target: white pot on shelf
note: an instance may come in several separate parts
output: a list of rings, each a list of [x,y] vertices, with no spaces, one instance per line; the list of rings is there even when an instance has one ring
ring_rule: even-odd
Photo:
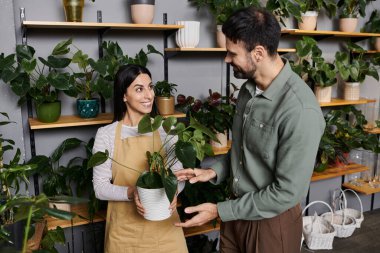
[[[360,83],[358,82],[345,82],[344,91],[344,99],[347,100],[359,100],[360,98]]]
[[[304,30],[315,30],[316,28],[318,13],[319,12],[313,11],[308,11],[304,13],[301,13],[301,22],[298,22],[298,25],[299,29]]]
[[[331,102],[331,98],[332,88],[331,86],[325,87],[321,87],[316,85],[314,89],[314,92],[316,96],[318,102]]]
[[[176,33],[176,44],[181,48],[195,48],[199,43],[200,26],[200,22],[198,21],[176,21],[176,25],[183,25],[184,27],[185,28],[180,28]]]
[[[169,200],[165,192],[164,188],[154,189],[148,189],[137,187],[137,189],[140,201],[144,208],[145,209],[144,218],[148,220],[155,221],[164,220],[170,217],[171,213],[169,208],[170,204]]]

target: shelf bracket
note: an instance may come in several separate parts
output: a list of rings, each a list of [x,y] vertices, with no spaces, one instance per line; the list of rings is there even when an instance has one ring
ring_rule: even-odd
[[[20,14],[21,30],[21,37],[22,43],[23,45],[27,45],[27,27],[23,25],[23,23],[26,19],[25,10],[25,8],[20,8]]]
[[[98,50],[99,58],[103,58],[104,54],[103,55],[103,50],[102,46],[103,42],[103,38],[104,34],[108,31],[108,28],[104,29],[99,29],[98,32]],[[105,98],[102,96],[100,96],[100,100],[101,112],[104,113],[105,113]],[[102,12],[99,10],[97,10],[97,21],[98,23],[102,23]]]

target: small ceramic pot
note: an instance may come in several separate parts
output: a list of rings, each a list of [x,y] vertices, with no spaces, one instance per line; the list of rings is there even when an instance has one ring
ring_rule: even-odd
[[[195,48],[199,43],[200,26],[200,22],[198,21],[176,21],[176,25],[183,25],[184,27],[185,28],[180,28],[176,33],[176,44],[181,48]]]
[[[163,97],[157,96],[155,99],[157,108],[160,115],[170,115],[174,114],[175,110],[175,100],[173,96],[169,97]]]
[[[331,98],[332,88],[331,86],[327,87],[321,87],[316,85],[314,89],[314,92],[316,96],[318,102],[331,102]]]
[[[36,105],[36,111],[37,119],[41,122],[45,123],[49,123],[56,122],[59,118],[61,114],[61,101],[54,101],[56,102],[44,103]]]
[[[98,115],[99,111],[99,99],[95,99],[85,100],[78,99],[77,102],[77,109],[78,115],[82,118],[94,118]]]
[[[169,211],[170,203],[165,192],[164,188],[154,189],[148,189],[137,187],[137,189],[140,201],[144,207],[145,211],[144,216],[145,219],[153,221],[165,220],[171,216],[170,209]]]
[[[222,25],[217,25],[216,35],[217,47],[222,48],[226,48],[226,38],[223,32],[222,31]]]
[[[344,99],[347,100],[359,100],[360,98],[360,83],[358,82],[346,82],[344,88]]]
[[[358,22],[358,18],[340,18],[339,21],[339,30],[343,32],[355,32]]]
[[[301,14],[301,16],[302,22],[298,22],[298,25],[299,29],[304,30],[315,30],[316,28],[318,13],[319,12],[313,11],[308,11],[306,12]]]
[[[82,22],[83,11],[84,5],[84,0],[62,0],[63,3],[66,20],[68,22]]]
[[[131,14],[132,22],[136,24],[150,24],[153,22],[155,9],[155,0],[131,0],[130,6],[131,8]]]

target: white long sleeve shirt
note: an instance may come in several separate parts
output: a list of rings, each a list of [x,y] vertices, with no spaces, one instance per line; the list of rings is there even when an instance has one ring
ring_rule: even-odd
[[[93,182],[95,194],[98,199],[116,201],[130,201],[127,194],[128,187],[115,185],[111,183],[112,177],[112,162],[110,158],[107,161],[100,165],[93,168]],[[93,150],[93,154],[99,151],[104,152],[108,150],[110,157],[113,157],[114,151],[114,143],[116,128],[118,121],[105,126],[98,129],[95,139]],[[121,136],[122,139],[139,135],[137,127],[133,127],[122,125]],[[167,136],[167,135],[163,128],[161,126],[158,130],[163,143]],[[179,161],[172,166],[172,171],[176,171],[183,168],[182,164]],[[164,148],[168,148],[179,139],[175,138],[170,138],[169,136],[170,141]],[[178,193],[182,191],[185,185],[185,182],[179,182],[178,187]],[[144,135],[152,135],[152,133],[148,133]]]

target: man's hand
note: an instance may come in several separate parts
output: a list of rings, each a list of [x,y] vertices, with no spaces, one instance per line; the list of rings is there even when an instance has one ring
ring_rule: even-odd
[[[215,177],[216,177],[216,172],[212,169],[200,169],[197,168],[193,169],[185,169],[177,171],[174,173],[176,176],[178,181],[184,181],[189,180],[190,183],[202,182],[206,182]]]
[[[197,206],[185,208],[185,213],[189,213],[190,214],[195,212],[199,213],[192,218],[183,223],[175,223],[175,226],[180,227],[188,227],[199,226],[205,224],[205,223],[214,219],[218,217],[217,205],[215,204],[209,203],[205,203]]]

